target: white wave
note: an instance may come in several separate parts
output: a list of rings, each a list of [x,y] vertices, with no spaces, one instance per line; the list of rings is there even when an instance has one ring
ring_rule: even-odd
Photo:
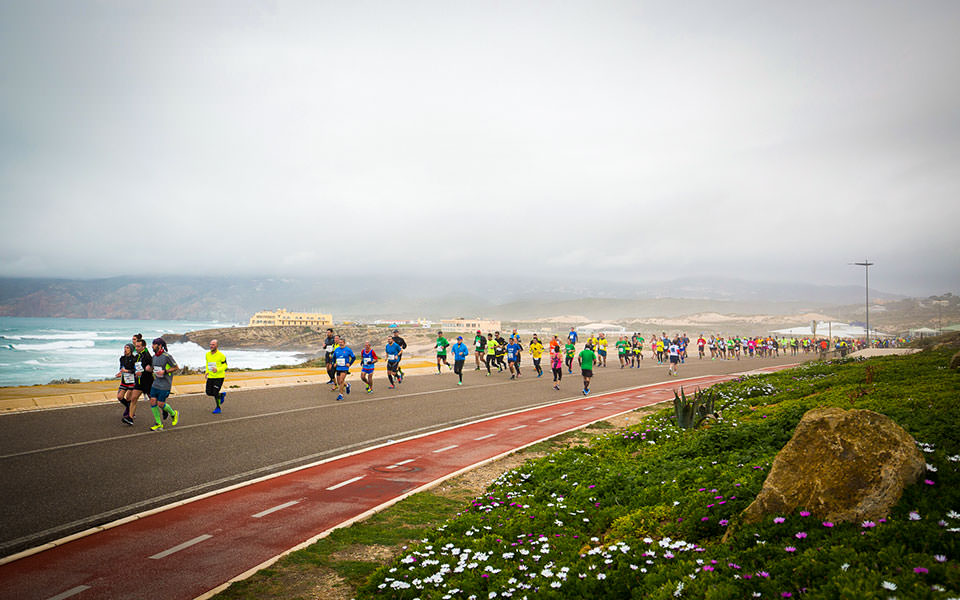
[[[98,332],[64,332],[60,333],[41,333],[35,334],[7,335],[1,336],[5,339],[12,340],[93,340],[98,338]],[[111,339],[109,338],[100,338],[103,339]]]
[[[28,351],[45,351],[65,349],[88,348],[93,347],[95,342],[91,340],[76,340],[74,341],[61,341],[38,344],[12,344],[11,348],[15,350]]]
[[[299,363],[303,360],[296,357],[301,353],[297,352],[258,350],[223,350],[229,366],[235,368],[265,368],[282,364],[290,365]],[[180,365],[194,368],[204,366],[207,349],[192,342],[185,343],[174,343],[169,346],[169,352]]]

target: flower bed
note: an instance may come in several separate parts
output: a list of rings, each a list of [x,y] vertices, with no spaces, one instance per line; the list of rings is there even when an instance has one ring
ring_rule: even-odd
[[[767,376],[749,377],[717,386],[724,417],[696,430],[677,429],[670,409],[659,412],[632,429],[597,438],[591,446],[566,449],[501,475],[482,496],[389,565],[377,571],[357,595],[366,598],[676,598],[808,597],[813,598],[946,598],[960,596],[960,573],[957,561],[960,534],[960,434],[955,427],[960,420],[960,376],[942,367],[949,358],[947,352],[927,352],[911,356],[819,363]],[[876,522],[831,523],[805,510],[772,517],[752,526],[738,524],[739,515],[760,490],[774,456],[790,438],[803,413],[819,405],[869,409],[888,415],[914,436],[928,460],[927,473],[917,485],[909,487],[889,517]],[[739,525],[727,544],[719,541],[730,526]]]

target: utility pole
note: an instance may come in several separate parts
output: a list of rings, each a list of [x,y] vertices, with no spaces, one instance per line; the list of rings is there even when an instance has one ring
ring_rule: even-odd
[[[865,304],[866,312],[866,345],[869,349],[870,345],[869,304],[869,267],[875,264],[866,260],[863,262],[850,263],[854,265],[865,267],[865,278],[866,300]]]

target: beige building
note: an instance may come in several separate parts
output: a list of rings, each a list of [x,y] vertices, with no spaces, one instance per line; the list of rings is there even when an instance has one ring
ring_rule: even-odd
[[[499,331],[501,328],[501,321],[497,320],[487,320],[478,318],[470,319],[459,318],[455,319],[445,319],[441,320],[440,327],[441,331],[462,332],[473,332],[480,330],[484,333]]]
[[[294,312],[290,312],[285,309],[279,309],[271,311],[260,311],[251,317],[249,324],[251,326],[329,326],[333,324],[332,315],[328,314]]]

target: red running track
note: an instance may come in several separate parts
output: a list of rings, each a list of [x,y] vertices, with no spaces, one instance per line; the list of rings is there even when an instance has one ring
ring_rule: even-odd
[[[738,376],[724,375],[670,381],[596,396],[580,397],[407,439],[272,476],[167,508],[122,520],[105,529],[0,566],[0,598],[46,600],[135,598],[172,600],[197,598],[257,568],[262,568],[292,548],[310,543],[335,529],[463,471],[558,434],[671,398],[676,384],[706,386]]]

